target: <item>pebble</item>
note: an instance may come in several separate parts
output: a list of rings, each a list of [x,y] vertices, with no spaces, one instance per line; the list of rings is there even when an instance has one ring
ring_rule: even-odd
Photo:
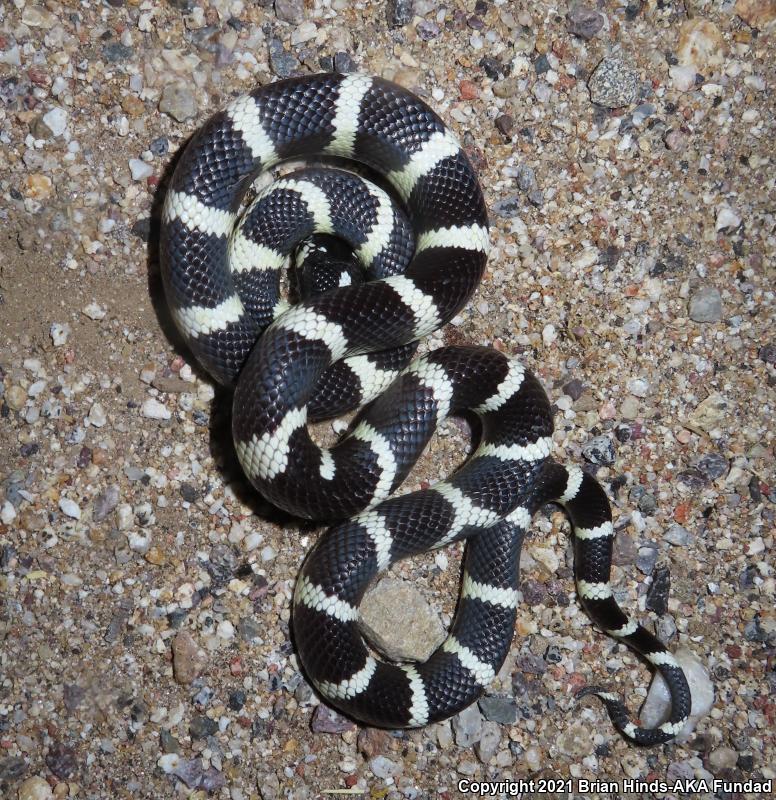
[[[203,739],[215,735],[218,731],[218,722],[204,715],[196,714],[191,717],[191,722],[189,726],[189,733],[193,739]]]
[[[693,542],[694,538],[690,532],[680,525],[675,523],[668,528],[663,537],[665,541],[674,546],[681,547],[687,547]]]
[[[639,82],[639,77],[634,68],[620,58],[607,57],[600,62],[591,76],[588,83],[592,102],[606,108],[619,108],[631,104],[636,99]]]
[[[104,408],[101,403],[95,401],[92,405],[86,418],[87,423],[94,427],[99,428],[103,427],[107,422],[107,415]]]
[[[268,51],[269,57],[269,61],[272,71],[280,78],[290,77],[293,72],[300,68],[299,60],[285,49],[280,39],[272,38],[269,43]]]
[[[498,723],[491,721],[485,721],[482,726],[482,732],[479,740],[475,745],[475,750],[479,759],[482,763],[487,764],[495,754],[499,748],[501,741],[502,735],[500,727]]]
[[[491,207],[491,211],[497,216],[504,218],[511,218],[517,216],[521,206],[521,201],[519,195],[512,195],[496,202]]]
[[[635,563],[637,568],[645,575],[651,575],[654,569],[658,556],[658,551],[656,546],[650,543],[646,545],[639,547]]]
[[[483,696],[479,702],[479,708],[485,720],[506,725],[511,725],[515,723],[517,718],[517,704],[514,698],[503,696]]]
[[[78,520],[81,518],[81,510],[77,503],[71,499],[67,498],[60,498],[58,505],[61,511],[68,517]]]
[[[602,28],[604,24],[604,16],[592,7],[579,3],[574,3],[569,10],[566,17],[567,21],[567,28],[569,32],[585,40],[589,40],[595,36]]]
[[[0,521],[5,525],[9,525],[17,517],[16,511],[12,503],[6,500],[0,507]]]
[[[71,329],[67,323],[53,323],[50,328],[50,336],[55,347],[60,347],[67,343]]]
[[[395,661],[419,660],[424,662],[445,638],[446,632],[440,620],[416,585],[407,581],[389,577],[382,580],[367,592],[361,604],[361,627],[366,637],[388,658]],[[396,624],[402,620],[411,620],[411,624]]]
[[[67,129],[68,116],[66,111],[59,107],[55,107],[42,116],[43,121],[54,137],[58,137],[63,135]]]
[[[716,774],[722,770],[729,770],[736,767],[738,759],[738,753],[732,748],[723,746],[714,750],[709,754],[708,761],[710,769]]]
[[[403,767],[401,763],[395,762],[382,755],[378,755],[369,761],[369,767],[375,776],[379,778],[386,779],[393,778],[399,775],[403,772]]]
[[[304,3],[300,0],[275,0],[274,6],[276,15],[278,19],[294,24],[298,24],[302,22],[304,18]]]
[[[102,306],[95,302],[92,302],[83,308],[83,314],[94,321],[102,320],[107,315],[107,310]]]
[[[321,704],[316,707],[311,720],[311,728],[313,732],[318,733],[338,734],[356,729],[355,723],[327,706]]]
[[[756,29],[769,32],[773,29],[776,22],[776,4],[771,0],[736,0],[734,11],[746,24]]]
[[[696,322],[703,323],[709,323],[721,321],[722,315],[722,301],[720,293],[715,287],[707,286],[701,288],[694,292],[689,301],[689,306],[688,311],[690,319]]]
[[[590,463],[600,465],[610,465],[614,463],[615,459],[615,449],[613,441],[609,436],[601,435],[591,439],[583,445],[582,450],[583,457]]]
[[[464,748],[470,747],[480,740],[482,733],[484,720],[476,704],[465,709],[453,718],[452,723],[456,744]]]
[[[725,457],[718,453],[710,453],[701,457],[696,464],[696,469],[710,482],[719,479],[728,473],[729,469],[729,462]]]
[[[387,5],[388,9],[388,19],[391,27],[402,27],[410,23],[413,17],[413,0],[389,0]]]
[[[54,797],[50,786],[42,777],[34,776],[25,780],[18,788],[18,800],[50,800]]]
[[[181,83],[168,83],[164,88],[159,103],[159,110],[179,122],[184,122],[194,117],[198,111],[196,99],[190,88]]]
[[[141,407],[141,414],[145,417],[150,419],[165,420],[169,420],[172,415],[169,409],[161,402],[153,398],[149,398],[144,401]]]
[[[147,180],[154,172],[153,167],[148,163],[140,159],[133,158],[128,161],[132,179],[135,181]]]
[[[699,720],[708,714],[714,702],[714,688],[708,672],[696,655],[687,648],[682,647],[675,651],[674,656],[686,675],[692,698],[690,715],[687,723],[676,739],[678,743],[688,741]],[[646,727],[656,727],[668,718],[670,711],[670,696],[665,681],[659,673],[655,672],[648,694],[639,714],[642,724]]]
[[[672,87],[681,92],[686,92],[695,87],[696,71],[693,66],[688,66],[674,65],[669,68],[669,76]]]
[[[206,652],[198,646],[190,632],[181,629],[175,636],[172,643],[173,672],[177,683],[184,685],[189,685],[204,672],[208,664],[208,657]]]
[[[684,21],[680,28],[678,44],[676,50],[676,57],[680,65],[689,65],[700,71],[723,63],[725,55],[725,42],[718,27],[712,22],[699,16],[695,16]]]
[[[716,231],[731,231],[736,229],[741,224],[742,220],[740,214],[734,209],[727,205],[722,204],[718,209],[715,224]]]

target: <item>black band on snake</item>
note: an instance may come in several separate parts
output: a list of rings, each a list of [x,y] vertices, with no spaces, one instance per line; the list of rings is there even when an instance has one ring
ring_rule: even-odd
[[[484,199],[470,161],[446,126],[419,98],[389,81],[358,75],[325,74],[290,79],[259,88],[211,118],[188,145],[174,173],[164,209],[161,248],[163,278],[175,320],[200,364],[218,381],[234,388],[233,431],[238,457],[251,483],[272,503],[300,517],[338,522],[321,537],[304,563],[295,591],[293,621],[299,657],[310,680],[327,701],[362,722],[387,727],[421,726],[451,716],[475,701],[502,666],[512,642],[518,596],[518,553],[534,512],[548,501],[563,505],[574,526],[577,593],[593,622],[649,660],[666,679],[672,700],[671,718],[654,730],[635,726],[619,698],[597,687],[584,690],[600,697],[619,731],[639,744],[667,742],[682,729],[690,710],[690,694],[684,674],[663,644],[619,610],[609,584],[613,537],[610,506],[599,484],[578,468],[564,468],[550,458],[552,427],[550,405],[539,381],[518,362],[484,347],[445,347],[410,363],[418,340],[445,324],[464,307],[481,279],[487,258],[488,230]],[[383,662],[369,652],[359,632],[359,603],[371,582],[398,559],[466,539],[463,584],[457,612],[447,639],[426,662],[408,665]],[[475,453],[452,477],[423,490],[391,498],[446,415],[466,410],[480,416],[483,436]],[[262,189],[238,218],[238,209],[256,176],[285,159],[322,156],[352,159],[377,173],[385,189],[349,171],[316,169],[293,173]],[[367,404],[335,447],[324,450],[311,439],[306,424]],[[291,255],[299,262],[298,304],[280,299],[279,273]]]

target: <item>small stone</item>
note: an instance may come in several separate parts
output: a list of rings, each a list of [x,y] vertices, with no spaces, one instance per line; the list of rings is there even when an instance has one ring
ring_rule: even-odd
[[[701,662],[693,652],[685,648],[680,648],[673,655],[684,672],[689,684],[691,695],[691,709],[688,722],[675,740],[679,743],[687,741],[693,732],[698,721],[709,713],[714,701],[714,688],[707,671]],[[646,727],[656,727],[668,719],[671,707],[668,689],[660,673],[656,671],[646,699],[639,713],[642,724]]]
[[[217,733],[219,728],[218,722],[204,715],[197,714],[192,716],[191,722],[189,726],[189,733],[193,739],[204,739]]]
[[[107,422],[107,416],[103,406],[99,402],[94,402],[91,407],[89,413],[86,418],[87,423],[94,427],[99,428],[103,427]]]
[[[352,731],[356,729],[355,723],[325,705],[318,705],[313,714],[311,722],[311,728],[314,733],[322,733],[339,734],[348,731]]]
[[[699,71],[703,71],[707,67],[723,64],[725,52],[725,42],[719,29],[712,21],[696,16],[684,21],[680,29],[679,38],[676,54],[679,64],[692,66]]]
[[[53,323],[50,328],[50,336],[55,347],[63,346],[67,341],[71,331],[70,326],[66,323]]]
[[[117,507],[120,496],[118,487],[114,485],[110,486],[95,499],[92,515],[94,521],[99,522],[103,520]]]
[[[140,159],[133,158],[128,161],[132,179],[135,181],[145,180],[151,176],[154,171],[152,166],[146,162]]]
[[[78,766],[76,754],[73,748],[61,742],[54,741],[51,745],[48,753],[45,758],[46,765],[53,774],[59,779],[64,780],[77,772]]]
[[[525,164],[523,164],[518,167],[516,181],[519,189],[525,193],[528,193],[537,187],[537,182],[533,168]]]
[[[164,113],[170,116],[179,122],[183,122],[194,117],[197,113],[198,109],[195,96],[189,87],[182,83],[168,83],[163,89],[159,105],[159,110]]]
[[[716,232],[725,231],[733,231],[740,225],[742,221],[741,217],[736,210],[727,205],[722,205],[718,208],[715,226]]]
[[[50,786],[43,778],[36,776],[27,779],[18,787],[18,800],[52,800],[53,794]]]
[[[84,315],[93,320],[97,321],[101,320],[105,317],[107,312],[106,309],[94,301],[86,306],[83,310]]]
[[[487,721],[494,722],[505,725],[510,725],[515,723],[517,718],[517,705],[514,698],[506,696],[483,696],[479,702],[479,707],[482,714]]]
[[[608,108],[618,108],[631,104],[636,99],[639,82],[638,72],[620,58],[607,57],[600,62],[591,76],[588,82],[592,103]]]
[[[465,709],[453,718],[452,723],[456,743],[461,747],[465,748],[470,747],[480,740],[482,734],[483,722],[483,718],[478,709],[476,703]]]
[[[388,7],[388,19],[390,27],[401,27],[410,23],[413,17],[413,0],[389,0]]]
[[[80,521],[81,515],[81,510],[77,503],[71,499],[62,497],[60,499],[58,504],[61,511],[67,516]]]
[[[191,634],[185,630],[181,630],[175,636],[172,643],[173,669],[175,678],[178,683],[184,685],[190,684],[203,673],[208,664],[207,654],[196,642]]]
[[[776,22],[776,0],[737,0],[734,10],[737,15],[748,25],[759,30],[768,31]]]
[[[6,500],[0,508],[0,522],[5,525],[10,525],[11,523],[17,516],[16,511],[12,503]]]
[[[656,545],[650,544],[639,547],[635,562],[637,567],[644,575],[651,575],[654,569],[658,556],[658,551]]]
[[[501,741],[502,734],[499,725],[495,722],[487,721],[482,724],[482,733],[480,739],[475,745],[475,750],[479,759],[483,764],[487,764],[495,754],[499,748]]]
[[[55,107],[42,116],[42,120],[51,132],[54,137],[58,137],[65,133],[67,126],[67,113],[63,108]]]
[[[17,411],[21,410],[25,405],[27,398],[27,393],[21,386],[14,384],[7,389],[5,395],[5,400],[7,404],[12,410]]]
[[[145,417],[150,419],[165,420],[169,420],[172,415],[165,405],[153,398],[149,398],[144,401],[141,407],[141,414]]]
[[[235,634],[235,629],[232,623],[228,620],[223,620],[217,625],[216,632],[219,637],[225,640],[230,640],[234,638]]]
[[[647,610],[653,610],[657,615],[662,615],[666,613],[668,609],[668,599],[670,592],[670,572],[668,566],[659,566],[654,569],[652,576],[652,583],[647,591],[646,604]]]
[[[578,3],[574,3],[567,14],[567,28],[569,32],[585,40],[589,40],[597,33],[601,30],[604,24],[604,16],[592,7]]]
[[[672,129],[665,134],[663,140],[666,147],[673,152],[681,153],[686,150],[689,140],[689,136],[681,130],[676,129]]]
[[[372,727],[365,727],[360,730],[357,739],[357,746],[360,753],[368,760],[380,755],[384,750],[388,749],[390,738],[386,731]]]
[[[401,763],[395,762],[382,755],[378,755],[369,762],[369,767],[375,776],[382,779],[393,778],[403,772],[403,767]]]
[[[689,316],[693,321],[701,323],[709,323],[721,321],[722,315],[722,302],[720,292],[713,286],[699,288],[691,297],[689,303]]]
[[[285,78],[290,76],[295,71],[299,69],[300,63],[297,58],[287,51],[284,47],[281,40],[273,37],[269,43],[268,50],[270,67],[275,74],[280,78]]]
[[[300,24],[304,19],[304,3],[300,0],[275,0],[275,12],[278,19],[294,24]]]
[[[679,547],[685,547],[691,544],[694,538],[691,533],[679,524],[672,524],[665,533],[663,539],[672,545]]]
[[[614,444],[610,437],[605,435],[601,435],[591,439],[583,446],[582,451],[583,456],[589,463],[600,465],[610,465],[614,463],[615,459],[615,451]]]
[[[674,88],[681,92],[687,92],[695,87],[696,71],[695,67],[691,66],[674,65],[669,68],[669,77]]]
[[[134,55],[134,50],[130,47],[125,45],[120,42],[108,42],[102,49],[103,58],[112,63],[121,63],[130,60]]]
[[[27,765],[24,758],[17,756],[8,757],[0,759],[0,787],[16,781],[23,776],[27,769]]]
[[[438,616],[431,608],[423,595],[414,584],[395,578],[385,578],[367,592],[361,605],[361,626],[365,635],[375,647],[391,660],[398,661],[416,660],[425,661],[445,637],[445,631]],[[400,624],[401,620],[411,620],[411,624]]]
[[[701,457],[696,465],[696,469],[710,482],[719,479],[728,473],[729,469],[729,462],[725,457],[718,453],[711,453]]]
[[[512,218],[518,215],[521,205],[521,201],[519,195],[513,195],[498,201],[491,207],[492,212],[498,216],[504,218]]]
[[[495,121],[495,125],[498,131],[505,137],[511,136],[514,126],[514,119],[511,115],[505,114],[501,114]]]
[[[586,725],[579,723],[575,723],[568,730],[561,733],[557,738],[557,746],[560,752],[574,759],[581,759],[593,753],[594,749],[594,741]]]
[[[715,429],[723,419],[728,418],[733,411],[733,407],[729,400],[718,392],[712,392],[708,397],[696,406],[688,417],[688,421],[691,425],[709,433]]]
[[[715,775],[722,770],[732,769],[737,766],[738,754],[733,748],[727,747],[720,747],[710,753],[708,758],[710,767]]]

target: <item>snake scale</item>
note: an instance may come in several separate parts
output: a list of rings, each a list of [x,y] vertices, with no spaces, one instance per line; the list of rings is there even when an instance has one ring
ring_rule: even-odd
[[[666,742],[681,730],[690,712],[690,692],[682,669],[659,640],[620,611],[609,584],[614,532],[609,503],[600,485],[579,467],[563,467],[551,458],[552,412],[542,385],[522,364],[488,347],[443,347],[413,361],[417,341],[444,325],[465,306],[482,277],[489,249],[486,206],[474,170],[452,133],[423,101],[397,84],[358,74],[321,74],[288,79],[260,87],[213,116],[190,141],[177,164],[165,201],[161,238],[162,275],[173,316],[195,357],[216,381],[233,388],[233,433],[240,464],[254,487],[272,503],[300,517],[333,523],[310,552],[297,579],[293,611],[295,641],[303,668],[321,696],[343,712],[366,723],[391,728],[420,726],[452,716],[476,700],[504,663],[512,641],[518,601],[518,564],[521,545],[536,509],[551,501],[563,505],[574,527],[576,593],[593,622],[654,664],[668,685],[672,703],[670,718],[655,729],[638,728],[617,696],[594,686],[582,691],[600,697],[619,732],[640,745]],[[447,640],[423,663],[399,664],[384,662],[367,647],[359,631],[359,604],[370,583],[398,560],[466,539],[461,595]],[[465,411],[478,415],[483,433],[476,451],[454,475],[423,490],[392,497],[446,415]],[[323,167],[292,172],[262,189],[256,176],[291,158],[347,159],[366,166],[372,173]],[[307,424],[358,407],[363,408],[335,447],[322,448],[311,439]],[[298,263],[298,302],[292,305],[280,295],[280,274],[290,257]]]

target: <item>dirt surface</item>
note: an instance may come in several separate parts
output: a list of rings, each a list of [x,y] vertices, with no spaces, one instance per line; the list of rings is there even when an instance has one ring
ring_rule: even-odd
[[[622,780],[705,780],[691,796],[763,796],[712,781],[774,780],[774,501],[774,181],[774,3],[618,1],[571,8],[565,3],[381,3],[214,0],[8,1],[0,4],[0,704],[0,796],[12,798],[315,798],[335,789],[374,798],[459,797],[465,781],[567,778],[552,796],[587,795],[580,779],[619,782],[591,793],[608,798],[627,794]],[[332,67],[390,77],[422,95],[455,131],[477,166],[492,215],[492,252],[486,277],[466,309],[423,347],[462,342],[490,345],[521,358],[544,382],[557,407],[555,454],[596,472],[613,501],[617,540],[613,584],[618,601],[670,644],[695,655],[698,686],[714,700],[684,742],[638,750],[616,735],[601,706],[573,695],[590,682],[620,690],[634,711],[645,695],[650,675],[638,659],[590,625],[575,597],[566,518],[551,508],[538,514],[522,557],[522,599],[513,650],[483,703],[455,720],[418,731],[374,731],[327,713],[300,673],[289,631],[290,598],[300,563],[319,531],[268,508],[241,477],[229,436],[229,397],[193,364],[169,320],[156,264],[158,212],[176,155],[191,133],[231,97],[285,75]],[[391,570],[426,598],[428,614],[449,625],[458,589],[460,546]],[[449,420],[402,488],[409,491],[450,474],[470,449],[466,423]]]

